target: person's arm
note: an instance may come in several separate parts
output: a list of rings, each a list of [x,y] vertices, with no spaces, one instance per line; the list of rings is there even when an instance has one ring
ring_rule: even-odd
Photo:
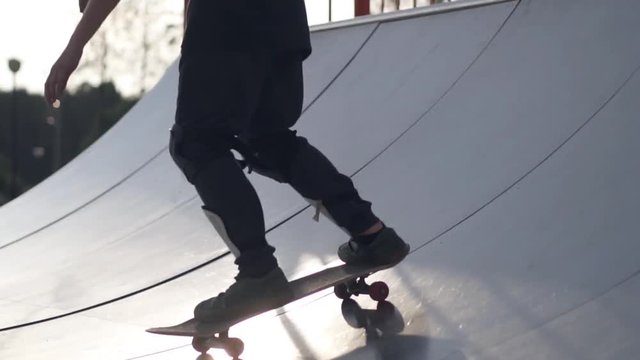
[[[113,10],[119,2],[119,0],[88,0],[84,9],[83,15],[69,41],[67,46],[51,69],[50,73],[45,84],[45,99],[49,104],[53,104],[65,90],[67,82],[70,76],[77,67],[81,58],[83,49],[86,44],[97,31],[107,17]]]

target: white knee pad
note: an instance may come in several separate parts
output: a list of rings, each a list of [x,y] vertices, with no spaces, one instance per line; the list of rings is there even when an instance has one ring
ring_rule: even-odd
[[[203,207],[202,209],[207,217],[227,246],[232,254],[237,258],[240,256],[240,252],[238,248],[233,243],[228,235],[226,228],[223,221],[221,217],[214,213]]]

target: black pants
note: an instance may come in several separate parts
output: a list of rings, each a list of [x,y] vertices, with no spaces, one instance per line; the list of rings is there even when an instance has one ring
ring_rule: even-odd
[[[240,269],[240,275],[258,276],[278,265],[273,255],[274,249],[266,243],[264,219],[259,198],[230,150],[239,148],[251,167],[259,173],[289,184],[305,198],[319,200],[339,225],[353,234],[360,233],[379,221],[372,212],[370,203],[360,198],[349,177],[340,174],[327,158],[294,131],[290,130],[301,114],[303,94],[302,62],[294,57],[262,53],[221,52],[216,54],[183,54],[180,63],[180,75],[176,122],[172,130],[170,150],[175,162],[195,187],[204,204],[204,208],[220,216],[231,242],[240,251],[236,261]]]

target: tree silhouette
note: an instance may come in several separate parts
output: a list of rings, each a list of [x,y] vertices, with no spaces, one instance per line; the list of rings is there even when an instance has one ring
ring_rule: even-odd
[[[18,193],[24,192],[50,175],[61,165],[66,164],[90,145],[117,122],[136,102],[137,98],[126,99],[120,94],[112,83],[105,83],[97,87],[87,84],[80,85],[74,93],[65,93],[61,100],[62,106],[59,110],[51,110],[46,104],[42,95],[29,94],[24,91],[17,91],[17,110],[18,122],[17,135],[18,145],[17,149],[18,173],[16,178]],[[9,148],[11,141],[9,129],[10,125],[10,103],[12,94],[0,92],[0,134],[7,134],[0,138],[0,206],[9,200],[9,179],[11,171],[11,160],[13,156]],[[61,127],[58,132],[51,124],[55,122]],[[54,158],[59,154],[59,160]],[[60,138],[56,139],[57,134]]]
[[[121,2],[87,46],[84,53],[82,62],[75,76],[76,86],[81,82],[104,83],[114,81],[124,93],[141,95],[158,80],[168,65],[179,55],[179,47],[182,34],[182,12],[167,7],[166,1],[158,0],[139,0],[135,1]]]

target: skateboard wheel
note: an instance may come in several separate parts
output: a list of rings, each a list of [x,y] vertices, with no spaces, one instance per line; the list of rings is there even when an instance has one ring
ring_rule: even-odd
[[[235,338],[229,338],[224,348],[228,355],[235,359],[236,359],[243,353],[244,349],[244,344],[241,339]]]
[[[389,289],[386,283],[379,281],[378,281],[371,284],[369,290],[369,294],[371,298],[372,299],[379,302],[383,301],[388,297],[389,293]]]
[[[395,309],[394,305],[386,301],[381,301],[377,303],[376,310],[377,311],[386,316],[387,315],[392,315],[395,313]]]
[[[344,300],[350,298],[351,294],[349,293],[347,285],[344,283],[334,286],[334,294],[339,298]]]
[[[195,337],[194,337],[192,341],[192,347],[197,351],[203,354],[207,352],[209,349],[207,338]]]

